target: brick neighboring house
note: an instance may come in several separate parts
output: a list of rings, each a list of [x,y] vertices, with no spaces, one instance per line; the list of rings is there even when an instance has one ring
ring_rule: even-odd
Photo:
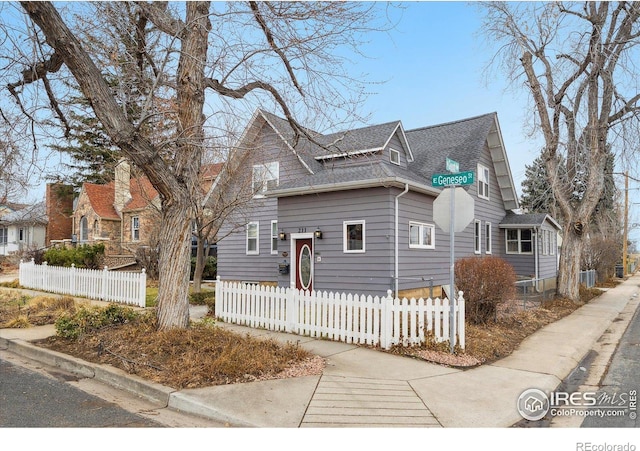
[[[131,167],[124,159],[116,165],[113,182],[103,185],[84,183],[75,204],[73,215],[73,234],[77,244],[86,244],[105,243],[105,262],[109,266],[121,266],[135,263],[135,253],[141,246],[148,246],[155,241],[155,233],[159,223],[161,206],[159,194],[145,176],[131,177]],[[213,164],[203,167],[202,185],[205,190],[210,189],[223,164]]]

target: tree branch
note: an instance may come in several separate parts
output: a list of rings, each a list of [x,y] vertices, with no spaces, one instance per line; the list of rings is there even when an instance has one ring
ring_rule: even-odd
[[[290,78],[291,78],[292,82],[300,94],[304,97],[304,93],[298,82],[294,72],[287,57],[281,49],[276,45],[273,35],[268,27],[266,22],[259,10],[258,4],[254,1],[250,1],[249,3],[254,16],[264,33],[268,43],[274,52],[278,54],[286,68]]]

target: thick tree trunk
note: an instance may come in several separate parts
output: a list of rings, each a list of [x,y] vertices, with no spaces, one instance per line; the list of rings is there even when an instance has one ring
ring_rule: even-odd
[[[163,205],[160,236],[159,237],[160,252],[159,263],[159,282],[157,316],[159,329],[186,328],[189,324],[189,303],[188,299],[189,279],[190,249],[191,241],[188,202],[183,206],[183,202],[172,205]]]
[[[563,230],[563,239],[560,256],[560,262],[558,280],[558,287],[557,291],[559,296],[567,298],[575,302],[580,301],[579,286],[579,282],[581,266],[581,260],[583,249],[585,245],[585,235],[576,233],[573,227],[565,226]]]

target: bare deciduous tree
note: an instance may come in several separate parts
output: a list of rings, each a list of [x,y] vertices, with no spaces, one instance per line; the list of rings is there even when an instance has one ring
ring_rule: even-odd
[[[18,100],[23,100],[27,86],[34,84],[45,88],[54,117],[66,128],[64,111],[56,94],[55,75],[62,79],[69,74],[87,100],[105,132],[128,159],[148,177],[161,199],[158,320],[160,329],[188,327],[189,254],[191,241],[191,219],[197,217],[203,203],[200,179],[207,130],[218,115],[245,108],[251,101],[279,108],[297,134],[312,139],[295,118],[305,112],[318,123],[334,121],[336,109],[343,109],[347,118],[356,104],[343,94],[350,91],[357,97],[364,92],[360,80],[345,73],[341,65],[344,59],[331,52],[342,46],[350,46],[357,51],[361,33],[374,30],[369,24],[377,8],[372,4],[332,2],[285,2],[281,3],[243,2],[214,3],[204,2],[169,3],[165,2],[133,2],[114,9],[127,8],[126,18],[137,23],[129,45],[100,48],[106,61],[90,51],[101,41],[79,40],[81,17],[87,17],[86,4],[66,5],[77,13],[64,20],[59,10],[49,2],[21,2],[22,8],[37,27],[32,34],[40,52],[38,60],[26,60],[19,78],[10,84],[11,94]],[[124,98],[115,94],[103,72],[107,63],[129,65],[117,73]],[[168,123],[159,134],[145,132],[150,123]],[[155,40],[153,46],[149,38],[152,33]],[[99,2],[95,8],[107,7]]]
[[[581,258],[591,217],[603,191],[608,145],[619,154],[630,151],[625,145],[629,127],[637,129],[640,112],[640,90],[637,83],[639,73],[636,65],[640,40],[640,4],[633,2],[575,2],[521,3],[491,2],[483,4],[485,11],[484,33],[500,44],[499,59],[512,82],[522,82],[533,100],[534,127],[544,138],[543,158],[551,187],[564,223],[558,287],[559,294],[573,300],[579,300],[579,275]],[[566,177],[558,177],[563,159],[566,164]]]

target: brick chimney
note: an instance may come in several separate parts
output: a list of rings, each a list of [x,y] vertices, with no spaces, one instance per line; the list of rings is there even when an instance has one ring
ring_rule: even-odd
[[[48,221],[46,229],[45,246],[49,246],[52,240],[57,240],[70,239],[72,236],[72,221],[74,192],[72,186],[59,183],[48,183],[46,186],[46,195],[45,202]]]
[[[114,207],[118,213],[122,216],[122,210],[129,200],[132,198],[130,190],[130,175],[131,171],[129,163],[125,159],[121,159],[115,167],[115,173],[114,182],[115,186]]]

